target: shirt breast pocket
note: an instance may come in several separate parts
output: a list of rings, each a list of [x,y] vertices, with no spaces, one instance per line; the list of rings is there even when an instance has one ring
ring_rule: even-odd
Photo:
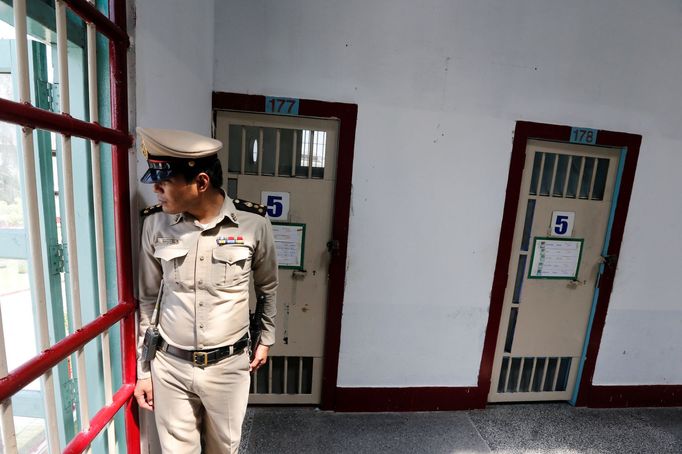
[[[231,246],[221,246],[213,250],[212,284],[216,287],[226,287],[239,284],[244,278],[248,279],[249,267],[249,261],[251,254],[251,250],[245,247]]]
[[[160,259],[161,261],[163,271],[164,279],[168,284],[175,285],[179,284],[182,279],[180,270],[189,251],[187,248],[173,247],[158,247],[154,252],[154,257]]]

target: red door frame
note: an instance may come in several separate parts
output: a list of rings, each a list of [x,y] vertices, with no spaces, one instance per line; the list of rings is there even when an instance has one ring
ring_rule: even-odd
[[[332,256],[329,269],[329,283],[327,301],[321,403],[320,408],[327,410],[336,409],[338,362],[339,356],[342,312],[346,266],[353,158],[358,106],[354,104],[321,101],[305,99],[299,99],[299,115],[304,116],[335,119],[339,121],[339,133],[336,184],[335,188],[332,233],[332,239],[339,241],[339,248]],[[213,110],[230,110],[260,113],[266,113],[266,97],[261,95],[251,95],[221,92],[213,92],[212,104]]]
[[[515,131],[496,263],[491,294],[491,302],[478,381],[481,408],[485,406],[491,383],[491,377],[506,285],[513,238],[521,187],[522,174],[525,164],[525,152],[528,139],[534,139],[570,143],[572,127],[521,121],[517,121]],[[619,256],[631,196],[642,137],[634,134],[598,130],[596,146],[616,147],[627,150],[624,165],[608,249],[609,255]],[[579,386],[577,406],[591,406],[591,395],[594,388],[592,381],[608,309],[616,269],[607,266],[600,279],[600,290],[588,345],[587,354]]]

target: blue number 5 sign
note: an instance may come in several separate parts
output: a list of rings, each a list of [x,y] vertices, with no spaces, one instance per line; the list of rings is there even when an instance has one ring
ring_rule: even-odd
[[[289,216],[289,192],[269,192],[263,191],[261,194],[261,203],[267,206],[267,213],[271,220],[287,221]]]
[[[551,230],[550,231],[551,236],[556,237],[571,237],[573,233],[573,228],[575,216],[575,212],[568,212],[554,211],[552,214],[552,218],[550,226]]]

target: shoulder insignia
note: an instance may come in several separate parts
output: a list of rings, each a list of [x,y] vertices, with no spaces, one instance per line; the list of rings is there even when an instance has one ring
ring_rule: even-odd
[[[267,207],[256,203],[239,199],[234,199],[233,202],[236,208],[236,209],[253,213],[263,216],[265,216],[267,212]]]
[[[152,214],[162,211],[162,207],[161,204],[151,206],[147,207],[140,211],[140,215],[142,219]]]

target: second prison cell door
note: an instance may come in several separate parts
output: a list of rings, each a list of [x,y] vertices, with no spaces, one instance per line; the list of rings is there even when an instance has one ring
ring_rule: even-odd
[[[267,366],[260,369],[252,378],[250,403],[316,404],[320,403],[324,338],[327,298],[328,270],[330,259],[327,243],[331,240],[333,204],[336,175],[338,121],[331,120],[219,111],[216,117],[216,137],[225,144],[220,159],[227,168],[227,189],[230,196],[269,205],[269,213],[280,253],[285,252],[284,257],[280,257],[279,284],[277,295],[276,343],[271,350]]]
[[[489,402],[561,400],[570,400],[573,394],[600,267],[618,166],[619,149],[537,141],[530,140],[527,145],[526,156],[506,288],[493,368]]]

